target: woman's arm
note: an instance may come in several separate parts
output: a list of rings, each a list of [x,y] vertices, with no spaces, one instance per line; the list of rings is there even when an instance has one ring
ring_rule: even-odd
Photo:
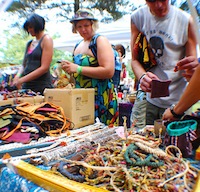
[[[114,57],[114,53],[112,47],[107,38],[103,36],[99,36],[97,39],[97,58],[99,66],[97,67],[83,67],[82,72],[83,75],[93,78],[101,79],[105,79],[112,78],[114,74],[115,66]]]
[[[81,70],[82,70],[81,73],[82,74],[89,77],[99,79],[105,79],[112,78],[114,74],[115,66],[114,57],[114,53],[112,47],[107,38],[103,36],[99,36],[97,39],[97,58],[99,66],[97,67],[91,67],[83,66]],[[69,61],[65,60],[66,61],[62,61],[62,69],[68,73],[70,74],[76,72],[77,72],[78,65]]]
[[[199,64],[195,71],[189,83],[179,101],[175,106],[174,108],[174,112],[177,114],[182,114],[187,110],[194,104],[200,100],[200,77],[199,79],[200,73],[200,66]],[[175,119],[172,114],[169,108],[164,112],[163,116],[163,120],[173,120]]]
[[[53,53],[53,41],[51,37],[47,35],[46,35],[41,43],[42,51],[41,66],[32,72],[23,77],[20,78],[17,83],[17,86],[23,84],[24,82],[28,82],[33,80],[41,76],[49,70],[52,59]]]

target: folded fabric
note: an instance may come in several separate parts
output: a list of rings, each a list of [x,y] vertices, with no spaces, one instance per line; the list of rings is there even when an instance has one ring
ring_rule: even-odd
[[[44,107],[36,109],[36,111],[50,112],[58,112],[58,109],[47,107]]]
[[[165,81],[159,80],[152,80],[151,87],[151,98],[165,97],[169,96],[169,85],[171,82],[171,80],[163,80]]]
[[[31,133],[23,133],[17,130],[11,135],[11,136],[6,139],[7,142],[18,142],[23,143],[25,144],[30,142],[31,140]]]
[[[0,128],[2,128],[10,124],[11,122],[12,116],[10,115],[7,115],[0,117]]]
[[[12,106],[9,104],[1,106],[0,107],[0,111],[2,111],[7,108],[10,108]]]
[[[3,127],[5,128],[1,128],[0,131],[0,139],[6,135],[9,131],[9,128],[7,127]]]

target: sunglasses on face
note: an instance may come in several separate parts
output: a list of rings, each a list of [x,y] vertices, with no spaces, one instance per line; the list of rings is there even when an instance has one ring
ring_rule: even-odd
[[[167,0],[146,0],[147,2],[152,3],[157,2],[155,1],[165,2]]]
[[[75,18],[83,17],[84,18],[90,16],[92,16],[87,12],[79,12],[75,14],[74,17]]]

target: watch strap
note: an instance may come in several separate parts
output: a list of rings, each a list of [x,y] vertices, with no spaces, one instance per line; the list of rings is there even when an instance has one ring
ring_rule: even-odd
[[[174,112],[174,109],[175,105],[173,105],[175,104],[171,105],[170,110],[172,114],[174,117],[179,119],[183,117],[185,113],[181,114],[178,114]]]

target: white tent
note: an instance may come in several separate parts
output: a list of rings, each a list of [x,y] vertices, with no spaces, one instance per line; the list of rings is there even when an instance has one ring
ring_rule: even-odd
[[[115,44],[120,43],[124,45],[126,47],[128,47],[130,43],[130,15],[125,15],[125,16],[118,20],[112,23],[106,24],[104,24],[100,23],[100,26],[98,31],[97,32],[107,37],[111,44]],[[61,50],[67,51],[71,51],[74,49],[73,48],[78,41],[82,39],[79,34],[74,34],[70,31],[66,32],[66,37],[63,37],[56,40],[54,40],[54,48]]]

